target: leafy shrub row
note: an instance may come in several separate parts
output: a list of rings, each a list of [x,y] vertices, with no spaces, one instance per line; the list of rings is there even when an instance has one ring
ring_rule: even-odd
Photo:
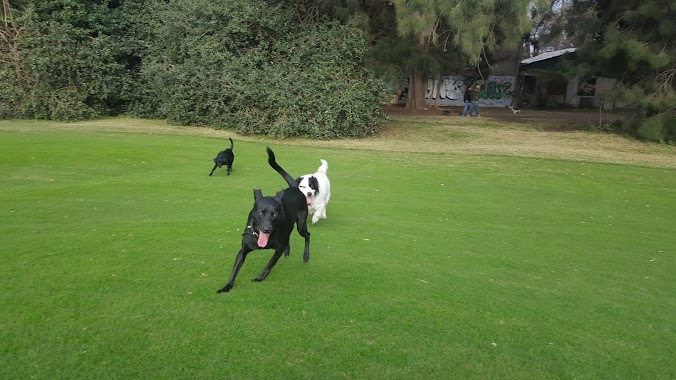
[[[236,0],[217,2],[207,0],[98,2],[79,0],[53,0],[17,9],[7,32],[15,31],[20,52],[12,55],[9,45],[2,47],[13,59],[0,61],[0,80],[11,85],[0,87],[0,117],[18,117],[63,120],[77,120],[124,113],[144,117],[163,118],[180,125],[206,125],[218,128],[230,128],[245,134],[265,134],[276,137],[301,136],[328,138],[369,135],[375,132],[382,121],[381,104],[385,91],[383,85],[364,65],[365,37],[355,24],[324,23],[299,24],[290,10],[263,0]]]

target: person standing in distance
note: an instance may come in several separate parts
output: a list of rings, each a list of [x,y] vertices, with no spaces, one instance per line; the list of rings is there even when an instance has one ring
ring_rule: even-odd
[[[470,113],[472,108],[472,93],[471,86],[467,86],[464,92],[463,100],[465,105],[462,114],[463,118],[464,117],[468,116],[468,113]]]
[[[469,113],[471,117],[471,110],[474,109],[475,111],[476,117],[479,117],[480,115],[479,102],[480,84],[476,84],[472,89],[471,94],[471,101],[472,107],[469,112]]]

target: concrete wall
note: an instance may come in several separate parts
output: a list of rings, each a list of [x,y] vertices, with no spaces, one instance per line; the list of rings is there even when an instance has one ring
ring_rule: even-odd
[[[450,106],[464,106],[463,96],[465,89],[473,84],[476,80],[460,76],[445,76],[438,80],[429,79],[427,88],[426,99],[427,105]],[[479,101],[480,106],[489,107],[503,107],[512,104],[512,98],[514,93],[516,80],[515,76],[489,76],[481,86]]]
[[[602,77],[597,77],[592,96],[580,96],[578,92],[581,84],[579,78],[569,81],[568,84],[566,98],[566,104],[576,107],[590,107],[599,108],[602,104],[604,109],[609,110],[613,109],[613,105],[610,101],[605,101],[605,94],[617,84],[617,79]]]

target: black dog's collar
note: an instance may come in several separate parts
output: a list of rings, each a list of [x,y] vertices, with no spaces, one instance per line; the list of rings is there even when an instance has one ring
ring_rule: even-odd
[[[254,230],[253,226],[249,225],[248,227],[247,225],[247,229],[250,229],[252,234],[254,235],[252,236],[258,237],[258,233]]]

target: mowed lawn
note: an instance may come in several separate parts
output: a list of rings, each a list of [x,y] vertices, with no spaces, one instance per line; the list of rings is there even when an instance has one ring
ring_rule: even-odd
[[[672,379],[676,378],[676,171],[670,169],[559,160],[439,153],[407,153],[293,144],[293,140],[235,139],[235,165],[231,177],[221,168],[209,177],[215,154],[229,145],[227,135],[176,133],[149,133],[142,129],[50,128],[50,122],[1,121],[0,138],[0,379]],[[294,231],[290,258],[281,260],[263,283],[250,282],[260,273],[273,251],[251,252],[230,294],[215,294],[229,276],[253,199],[253,187],[270,196],[285,186],[283,179],[267,165],[265,147],[272,146],[282,167],[295,176],[316,171],[320,157],[328,161],[333,194],[326,219],[311,227],[311,260],[302,263],[302,238]]]

